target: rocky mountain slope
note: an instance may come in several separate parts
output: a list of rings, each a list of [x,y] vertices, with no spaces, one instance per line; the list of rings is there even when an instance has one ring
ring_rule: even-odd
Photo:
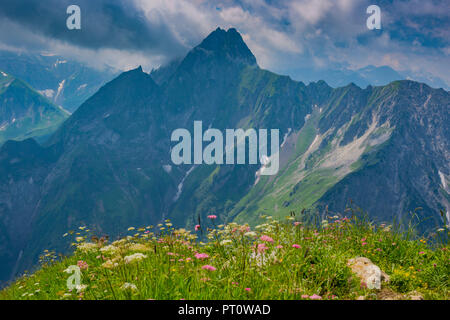
[[[0,52],[0,69],[7,73],[25,81],[55,104],[61,106],[70,112],[74,111],[88,98],[96,92],[103,85],[115,77],[116,73],[112,69],[98,70],[94,69],[77,62],[52,54],[36,54],[30,53],[6,51],[4,50]]]
[[[219,222],[235,220],[252,223],[261,212],[281,216],[304,209],[322,214],[327,212],[343,213],[350,201],[363,207],[374,220],[391,222],[393,217],[404,220],[405,215],[419,207],[423,231],[443,224],[444,220],[440,213],[449,210],[448,178],[450,174],[449,119],[449,92],[410,81],[397,81],[384,86],[362,89],[353,84],[335,90],[322,81],[307,85],[259,68],[255,58],[235,29],[217,29],[183,59],[150,75],[140,68],[124,73],[103,87],[71,115],[43,147],[30,140],[21,143],[7,142],[0,151],[0,230],[4,231],[0,243],[1,280],[6,280],[35,264],[42,249],[68,250],[69,246],[61,235],[84,224],[102,234],[116,236],[129,226],[155,224],[170,217],[177,226],[191,227],[210,214],[217,214]],[[260,165],[173,165],[170,158],[171,134],[175,129],[185,128],[192,132],[195,120],[202,120],[204,128],[260,128],[280,130],[280,172],[275,176],[257,176]]]
[[[68,112],[62,108],[55,105],[45,97],[32,88],[26,83],[0,70],[0,146],[7,140],[11,139],[23,140],[31,137],[40,138],[54,132],[59,125],[69,116]]]

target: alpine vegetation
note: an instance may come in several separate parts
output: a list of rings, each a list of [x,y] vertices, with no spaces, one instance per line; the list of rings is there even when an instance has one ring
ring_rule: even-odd
[[[313,222],[295,214],[282,219],[264,215],[260,216],[259,224],[254,227],[233,222],[216,226],[217,216],[211,215],[191,230],[175,228],[169,219],[154,227],[128,228],[128,233],[122,238],[111,242],[105,237],[95,236],[93,232],[84,226],[64,235],[68,239],[73,236],[74,254],[60,258],[47,249],[41,257],[42,268],[35,273],[25,275],[0,293],[0,299],[37,300],[43,299],[60,300],[142,300],[152,299],[177,300],[230,299],[247,300],[272,299],[321,300],[394,300],[449,299],[448,227],[438,230],[434,237],[413,236],[413,229],[401,233],[396,225],[375,225],[356,212],[345,216],[329,216],[324,219]]]

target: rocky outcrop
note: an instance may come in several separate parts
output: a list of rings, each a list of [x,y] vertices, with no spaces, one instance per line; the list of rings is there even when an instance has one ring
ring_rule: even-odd
[[[361,280],[361,285],[365,286],[369,289],[375,289],[380,290],[381,288],[382,282],[389,282],[390,280],[389,276],[385,273],[369,259],[364,257],[358,257],[353,259],[349,259],[347,265],[351,268],[352,272],[356,274]]]

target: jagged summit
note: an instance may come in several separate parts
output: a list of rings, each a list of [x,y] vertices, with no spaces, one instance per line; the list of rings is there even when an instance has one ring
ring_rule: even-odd
[[[225,57],[231,60],[238,61],[250,65],[257,65],[257,60],[244,41],[240,33],[235,28],[231,28],[227,31],[219,27],[205,38],[198,46],[193,49],[193,53],[200,50],[206,51],[220,57]]]

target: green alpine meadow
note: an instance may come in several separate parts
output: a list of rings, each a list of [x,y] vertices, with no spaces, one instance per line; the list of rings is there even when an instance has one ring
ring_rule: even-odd
[[[415,236],[411,230],[401,232],[392,225],[375,225],[367,221],[364,216],[353,213],[349,217],[329,216],[315,227],[313,223],[300,221],[294,214],[278,221],[271,216],[260,216],[260,223],[253,228],[233,222],[225,225],[215,225],[216,216],[211,215],[203,225],[196,226],[195,230],[175,229],[169,219],[154,227],[128,228],[127,235],[114,241],[92,235],[92,231],[83,226],[63,236],[73,239],[74,254],[67,257],[59,257],[53,252],[46,251],[41,257],[41,269],[35,273],[25,275],[0,293],[0,299],[21,300],[190,300],[273,300],[277,299],[314,300],[434,300],[449,300],[449,280],[448,229],[442,229],[431,239]],[[379,266],[387,273],[379,290],[372,288],[361,278],[352,272],[351,257],[363,257]],[[73,282],[74,265],[79,269],[79,284]]]

